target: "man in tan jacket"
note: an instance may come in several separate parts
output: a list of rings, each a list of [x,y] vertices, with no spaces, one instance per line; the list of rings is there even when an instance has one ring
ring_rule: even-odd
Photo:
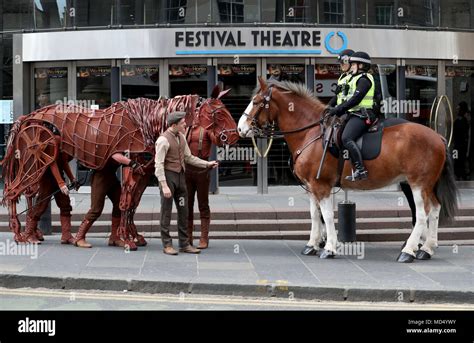
[[[155,146],[156,150],[155,159],[155,174],[160,184],[161,204],[161,217],[160,221],[162,242],[163,242],[164,254],[175,255],[179,253],[173,248],[169,230],[171,217],[173,198],[177,208],[179,247],[180,252],[199,254],[200,250],[195,248],[190,244],[187,232],[187,219],[188,215],[187,202],[187,194],[185,174],[185,163],[200,168],[215,168],[219,165],[217,161],[206,161],[192,155],[188,146],[184,134],[186,127],[185,116],[186,112],[172,112],[167,117],[168,128],[157,140]]]

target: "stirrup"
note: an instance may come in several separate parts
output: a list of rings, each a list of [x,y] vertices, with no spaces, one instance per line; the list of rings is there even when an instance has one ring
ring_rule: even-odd
[[[354,181],[352,182],[363,180],[368,178],[368,171],[364,169],[365,170],[356,170],[352,175],[346,176],[346,178],[345,179],[349,181]]]

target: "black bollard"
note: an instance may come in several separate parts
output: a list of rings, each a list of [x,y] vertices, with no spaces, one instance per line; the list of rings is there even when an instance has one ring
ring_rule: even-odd
[[[346,200],[338,203],[338,241],[342,243],[352,242],[356,241],[356,203],[352,202]]]

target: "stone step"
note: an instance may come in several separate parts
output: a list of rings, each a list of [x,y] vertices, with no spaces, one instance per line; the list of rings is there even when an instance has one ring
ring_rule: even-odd
[[[250,210],[236,211],[213,211],[212,216],[213,220],[247,220],[288,219],[310,219],[310,214],[309,210],[282,210],[272,211],[254,211]],[[376,210],[356,210],[356,218],[410,218],[411,222],[411,214],[410,210],[404,209],[380,209]],[[136,213],[134,217],[135,221],[148,221],[160,219],[160,211],[154,212],[144,212]],[[474,216],[474,208],[463,208],[458,210],[458,216]],[[72,212],[72,221],[79,221],[83,219],[85,213]],[[100,220],[110,220],[112,214],[108,213],[101,214]],[[0,222],[8,222],[8,214],[0,214]],[[52,221],[59,221],[59,213],[52,213]],[[171,218],[176,220],[177,215],[174,211]],[[19,216],[20,220],[24,220],[26,213]],[[199,213],[195,212],[194,217],[199,219]],[[337,218],[337,209],[335,212],[335,218]]]
[[[296,231],[311,228],[311,219],[259,219],[219,220],[215,219],[211,223],[213,230],[222,231],[273,231],[277,229],[281,231]],[[385,218],[356,218],[356,228],[368,230],[387,229],[407,229],[411,227],[411,218],[405,217],[398,218],[396,217],[389,217]],[[145,231],[159,231],[160,220],[142,221],[144,220],[134,220],[138,230]],[[446,227],[474,227],[474,216],[457,216],[451,224],[443,226]],[[95,222],[93,227],[95,232],[108,232],[110,229],[110,221],[101,219]],[[8,222],[0,222],[0,231],[8,231]],[[59,230],[60,225],[60,221],[52,221],[53,229]],[[78,227],[82,221],[72,221],[73,229]],[[195,219],[195,226],[198,230],[200,226],[200,221]],[[176,220],[171,220],[172,227],[176,227]],[[26,224],[20,220],[22,227]],[[335,222],[337,226],[338,221],[336,217]]]
[[[309,240],[309,230],[285,231],[223,231],[215,230],[210,232],[210,239],[266,239],[305,240]],[[362,242],[404,242],[409,236],[412,230],[408,229],[394,229],[367,230],[361,229],[357,231],[357,241]],[[474,228],[455,227],[455,228],[439,228],[438,239],[443,244],[474,244]],[[151,232],[150,231],[141,232],[148,239],[160,239],[160,233],[156,231]],[[93,237],[98,237],[107,239],[109,233],[93,231],[87,235]],[[177,234],[176,230],[171,230],[171,237],[177,239]],[[200,232],[196,231],[194,236],[196,242],[199,237]],[[49,238],[46,235],[46,240]]]

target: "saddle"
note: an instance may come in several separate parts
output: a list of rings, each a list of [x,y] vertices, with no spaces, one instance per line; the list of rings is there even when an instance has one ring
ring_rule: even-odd
[[[380,153],[383,133],[384,128],[409,122],[400,118],[389,118],[387,119],[376,119],[369,127],[366,133],[363,134],[356,142],[362,154],[363,160],[372,160],[378,157]],[[334,157],[339,158],[341,150],[344,150],[341,137],[347,121],[343,117],[341,121],[335,125],[331,140],[329,142],[328,150]],[[330,130],[326,129],[324,135],[325,140],[322,140],[323,146],[326,139],[329,134]]]

